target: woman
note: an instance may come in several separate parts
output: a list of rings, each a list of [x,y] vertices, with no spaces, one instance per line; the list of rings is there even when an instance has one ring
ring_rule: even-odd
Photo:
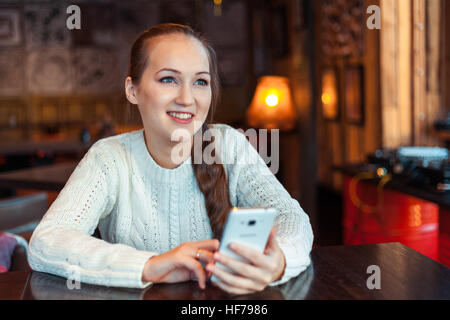
[[[160,24],[149,29],[139,36],[132,47],[128,77],[124,83],[128,102],[138,107],[143,123],[143,129],[99,140],[90,149],[74,171],[69,180],[34,232],[29,245],[29,262],[32,269],[68,277],[75,271],[83,282],[103,285],[144,288],[151,283],[188,281],[195,278],[203,289],[208,276],[215,274],[221,281],[215,284],[229,293],[242,294],[263,290],[267,285],[280,284],[297,275],[308,266],[313,237],[309,220],[296,200],[292,199],[242,133],[227,125],[220,124],[208,125],[207,114],[212,115],[219,96],[219,84],[216,58],[213,50],[203,38],[189,27],[176,24]],[[222,230],[228,211],[232,206],[269,206],[277,208],[276,232],[272,232],[264,253],[255,252],[243,245],[232,249],[251,263],[245,263],[220,255],[217,251]],[[218,158],[232,160],[225,163],[192,161],[196,155],[195,137],[211,128],[218,131],[223,138],[221,148],[216,145]],[[229,273],[214,265],[217,260],[235,272]],[[91,236],[98,226],[103,240]],[[209,145],[205,138],[199,151],[206,151]],[[240,161],[244,156],[253,162]]]

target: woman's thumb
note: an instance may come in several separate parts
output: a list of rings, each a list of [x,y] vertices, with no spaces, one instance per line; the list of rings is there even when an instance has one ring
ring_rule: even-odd
[[[274,247],[275,249],[275,228],[273,227],[269,235],[265,250],[265,252],[273,249]]]

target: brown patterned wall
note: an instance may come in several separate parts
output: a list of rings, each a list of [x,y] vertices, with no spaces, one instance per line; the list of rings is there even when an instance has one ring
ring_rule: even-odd
[[[111,118],[117,125],[140,125],[139,115],[129,111],[123,92],[123,83],[127,72],[130,48],[135,38],[148,27],[163,22],[188,23],[204,33],[214,44],[218,55],[220,73],[224,88],[223,103],[227,106],[215,113],[224,120],[242,118],[247,106],[248,78],[248,31],[246,9],[246,2],[242,0],[230,0],[223,4],[222,16],[214,17],[211,0],[151,0],[108,1],[102,0],[64,0],[32,1],[10,0],[0,3],[0,23],[11,27],[1,30],[0,40],[0,142],[12,138],[33,138],[34,133],[44,130],[47,125],[58,124],[62,130],[69,132],[86,124],[94,126],[105,118]],[[73,3],[81,8],[81,30],[69,30],[66,26],[66,8]]]
[[[364,0],[322,0],[322,14],[321,27],[322,32],[321,36],[322,50],[325,55],[336,57],[355,56],[362,56],[364,49],[364,22],[365,18],[364,5]]]

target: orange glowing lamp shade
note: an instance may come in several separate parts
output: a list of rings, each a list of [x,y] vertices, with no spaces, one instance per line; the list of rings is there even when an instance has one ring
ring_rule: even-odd
[[[288,78],[277,76],[264,76],[259,78],[256,90],[251,103],[246,113],[247,122],[250,127],[270,129],[290,130],[294,128],[296,123],[296,111],[293,104]]]

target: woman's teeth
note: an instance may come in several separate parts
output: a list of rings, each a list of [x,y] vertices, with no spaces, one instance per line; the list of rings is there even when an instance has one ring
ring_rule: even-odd
[[[172,112],[168,112],[169,115],[175,117],[175,118],[184,119],[188,119],[192,117],[194,115],[187,113],[180,113]]]

